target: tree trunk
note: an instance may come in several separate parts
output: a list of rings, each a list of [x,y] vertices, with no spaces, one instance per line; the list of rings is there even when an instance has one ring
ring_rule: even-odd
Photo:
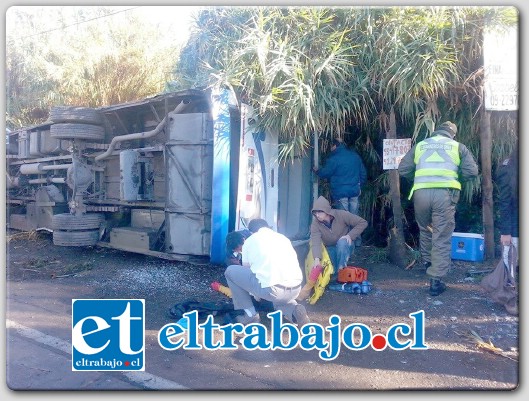
[[[318,132],[314,132],[314,146],[313,161],[313,165],[315,168],[319,168],[319,134]],[[313,203],[319,196],[319,180],[316,174],[313,174],[314,179],[313,184]]]
[[[392,204],[393,218],[393,226],[389,231],[389,248],[388,253],[390,261],[401,268],[406,268],[407,264],[407,260],[406,247],[404,237],[402,217],[402,211],[400,185],[400,177],[397,169],[393,169],[389,171],[390,185],[390,191]],[[394,110],[392,109],[390,113],[390,128],[386,135],[386,139],[396,139],[396,123]]]
[[[490,122],[490,112],[484,110],[481,114],[480,125],[480,147],[481,157],[482,179],[482,212],[484,235],[484,240],[485,250],[484,254],[485,258],[489,260],[494,258],[495,254],[493,206],[492,162],[491,164],[492,146],[492,142]]]

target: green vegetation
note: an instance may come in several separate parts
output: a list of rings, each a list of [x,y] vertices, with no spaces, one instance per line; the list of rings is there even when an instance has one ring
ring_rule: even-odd
[[[52,104],[71,104],[94,107],[144,98],[164,91],[222,85],[233,89],[239,100],[250,104],[258,111],[262,127],[278,132],[281,140],[280,154],[283,161],[312,151],[314,135],[318,135],[324,159],[331,138],[339,136],[359,151],[368,169],[369,184],[362,189],[360,212],[369,222],[374,237],[387,230],[392,220],[388,173],[382,169],[382,142],[389,127],[390,110],[396,111],[397,138],[412,137],[414,141],[424,139],[440,121],[451,120],[458,125],[458,140],[465,143],[479,163],[481,153],[479,126],[483,105],[483,30],[486,23],[500,27],[519,25],[518,11],[513,7],[440,7],[206,7],[196,15],[193,32],[182,51],[166,40],[167,33],[125,13],[123,19],[99,18],[97,24],[72,24],[110,15],[110,7],[12,7],[7,12],[6,66],[7,127],[14,128],[44,121]],[[518,112],[492,112],[492,169],[507,156],[518,137]],[[462,195],[464,213],[458,221],[479,233],[481,221],[469,216],[481,216],[481,175],[478,180],[464,185]],[[409,189],[402,181],[404,221],[412,220],[411,204],[404,199]],[[63,29],[55,29],[48,23],[59,20]]]
[[[479,163],[480,157],[479,117],[483,110],[482,91],[483,80],[482,35],[485,24],[512,26],[519,22],[515,7],[363,7],[339,8],[317,7],[306,8],[253,7],[249,8],[212,8],[202,11],[196,19],[196,28],[182,54],[175,71],[177,87],[224,85],[233,89],[241,101],[249,103],[259,111],[261,126],[279,132],[281,140],[281,157],[285,161],[297,154],[311,151],[313,135],[319,135],[324,158],[331,138],[341,136],[362,155],[368,169],[369,184],[363,188],[360,211],[372,226],[377,221],[391,221],[388,172],[382,170],[382,142],[389,127],[389,115],[392,108],[396,112],[398,138],[412,137],[414,141],[423,140],[440,121],[450,120],[458,124],[458,140],[465,143]],[[517,112],[493,112],[491,118],[493,140],[492,155],[493,167],[508,154],[517,136]],[[481,175],[478,180],[464,184],[461,201],[471,206],[470,215],[481,215]]]
[[[162,92],[178,54],[176,46],[168,40],[166,32],[142,19],[137,13],[127,12],[118,13],[111,7],[48,6],[12,7],[6,13],[6,67],[7,127],[12,129],[35,124],[46,120],[51,106],[66,104],[89,107],[97,107],[142,99]]]

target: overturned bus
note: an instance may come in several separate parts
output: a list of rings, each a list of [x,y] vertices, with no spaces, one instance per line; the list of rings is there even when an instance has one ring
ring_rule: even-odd
[[[173,260],[189,260],[194,257],[206,257],[214,264],[222,263],[225,256],[225,237],[229,231],[244,229],[251,218],[264,218],[275,229],[301,244],[308,236],[312,195],[311,190],[310,157],[302,156],[283,164],[278,161],[278,133],[258,131],[256,117],[251,107],[238,103],[228,90],[213,90],[188,90],[164,94],[140,101],[95,108],[68,106],[52,107],[47,122],[8,133],[6,150],[7,222],[8,228],[21,231],[46,230],[53,232],[53,244],[59,246],[101,246]]]

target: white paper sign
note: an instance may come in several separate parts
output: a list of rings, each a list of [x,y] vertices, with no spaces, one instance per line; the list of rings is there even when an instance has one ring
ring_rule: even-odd
[[[484,75],[485,79],[484,84],[485,106],[486,110],[518,110],[518,30],[515,28],[511,28],[505,31],[493,31],[489,29],[484,32]]]
[[[401,139],[383,139],[383,169],[386,170],[393,169],[397,169],[399,164],[401,160],[404,156],[411,148],[411,138],[405,138]]]

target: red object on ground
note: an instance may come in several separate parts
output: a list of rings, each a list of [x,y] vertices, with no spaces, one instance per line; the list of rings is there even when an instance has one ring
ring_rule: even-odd
[[[220,282],[214,281],[210,285],[213,290],[221,293],[231,298],[232,296],[232,294],[230,288],[221,284]]]
[[[309,275],[309,278],[310,280],[315,282],[318,278],[321,273],[322,273],[323,269],[324,268],[320,265],[316,265],[311,271]]]
[[[351,266],[347,266],[342,269],[338,271],[338,277],[337,281],[343,283],[360,283],[363,281],[367,280],[368,272],[366,269],[359,267]]]

